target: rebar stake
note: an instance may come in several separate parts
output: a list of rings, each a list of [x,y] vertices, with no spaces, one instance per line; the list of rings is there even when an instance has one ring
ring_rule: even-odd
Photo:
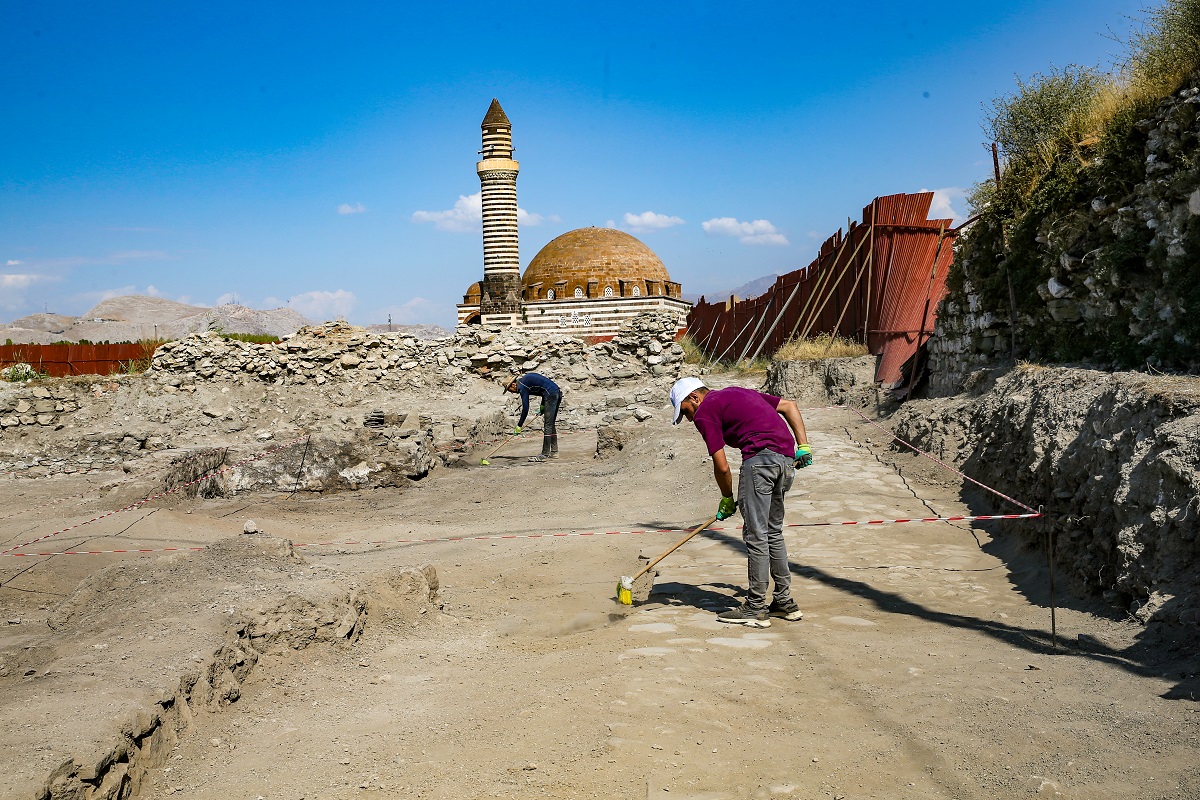
[[[1056,624],[1055,581],[1055,534],[1052,526],[1047,523],[1047,537],[1049,561],[1049,585],[1051,620],[1052,647],[1057,653],[1058,649],[1056,631]],[[1038,510],[1039,514],[1043,514],[1043,506],[1039,505]]]

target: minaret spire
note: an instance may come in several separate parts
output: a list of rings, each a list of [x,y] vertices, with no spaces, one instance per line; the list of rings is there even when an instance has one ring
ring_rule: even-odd
[[[520,164],[513,158],[511,123],[497,100],[493,100],[481,124],[482,136],[481,160],[477,164],[477,173],[481,182],[484,264],[484,276],[481,287],[480,313],[484,324],[518,324],[520,308],[520,267],[518,241],[516,182]]]

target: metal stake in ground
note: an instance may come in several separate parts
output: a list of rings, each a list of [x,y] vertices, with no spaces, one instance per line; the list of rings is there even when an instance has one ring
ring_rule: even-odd
[[[634,586],[637,581],[644,576],[661,561],[693,537],[710,526],[717,521],[718,517],[714,516],[693,530],[660,555],[651,561],[641,570],[632,577],[622,575],[617,586],[617,601],[623,605],[632,605],[634,597]],[[645,600],[649,595],[653,580],[653,576],[638,587],[639,600]]]

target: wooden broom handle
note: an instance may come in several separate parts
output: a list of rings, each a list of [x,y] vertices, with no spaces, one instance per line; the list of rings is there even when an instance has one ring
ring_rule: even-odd
[[[669,555],[693,537],[713,524],[717,521],[717,517],[715,516],[697,527],[648,564],[634,576],[632,580],[635,581],[646,573],[658,563]]]

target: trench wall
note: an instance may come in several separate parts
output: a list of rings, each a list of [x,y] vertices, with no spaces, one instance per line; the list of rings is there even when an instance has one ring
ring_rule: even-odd
[[[1200,470],[1200,391],[1195,380],[1064,368],[1051,369],[1026,366],[1001,374],[978,371],[966,381],[967,392],[951,398],[909,401],[891,418],[896,434],[959,465],[967,474],[1014,497],[1043,507],[1056,536],[1057,567],[1072,580],[1077,591],[1094,593],[1126,608],[1142,622],[1158,621],[1195,627],[1200,619]],[[1027,526],[1012,531],[1037,547],[1044,546],[1044,526]]]

